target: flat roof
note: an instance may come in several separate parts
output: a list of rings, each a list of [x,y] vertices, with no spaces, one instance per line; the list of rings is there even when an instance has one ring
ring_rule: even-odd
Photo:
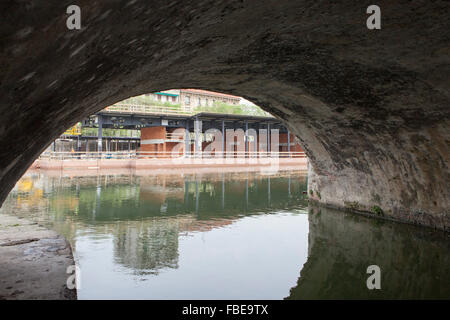
[[[154,92],[154,94],[159,95],[172,96],[176,97],[180,95],[176,94],[163,92]]]
[[[193,120],[197,118],[212,120],[234,120],[243,121],[247,120],[253,122],[281,122],[280,120],[274,117],[260,116],[237,114],[231,114],[217,113],[203,112],[193,115],[171,114],[158,114],[142,113],[120,112],[109,111],[105,112],[100,111],[96,114],[120,117],[126,116],[133,117],[155,118],[178,119],[188,119]]]
[[[167,114],[145,113],[125,112],[109,111],[101,111],[96,113],[96,115],[101,114],[101,115],[119,117],[125,117],[129,116],[130,117],[140,118],[144,117],[151,118],[162,118],[183,119],[190,119],[192,115],[174,114]]]
[[[241,99],[241,97],[228,94],[210,91],[199,89],[180,89],[181,92],[188,93],[204,95],[219,97],[234,99]]]

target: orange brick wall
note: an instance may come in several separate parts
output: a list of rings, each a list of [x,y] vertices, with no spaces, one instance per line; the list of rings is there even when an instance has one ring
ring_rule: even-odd
[[[162,126],[157,126],[159,127],[153,127],[141,128],[141,140],[150,139],[164,139],[166,135],[166,127]]]
[[[302,147],[301,149],[300,145],[295,142],[295,138],[293,134],[291,132],[290,137],[290,150],[293,152],[303,152]],[[282,133],[280,134],[279,135],[279,143],[287,143],[287,133]],[[287,146],[283,146],[282,149],[282,151],[288,151]]]
[[[185,132],[183,131],[182,139],[178,142],[166,142],[166,153],[170,152],[171,153],[173,149],[177,146],[178,150],[178,155],[180,156],[184,154],[185,146],[185,142],[184,140],[185,136]],[[180,135],[181,130],[176,128],[169,128],[171,129],[167,129],[168,134],[169,133],[174,133],[175,131],[177,135],[179,134],[181,138],[181,134]]]
[[[144,140],[151,139],[165,139],[166,135],[166,127],[162,126],[157,126],[159,127],[153,127],[141,128],[141,142],[140,151],[145,152],[164,152],[165,150],[165,145],[163,144],[142,144],[143,139]]]

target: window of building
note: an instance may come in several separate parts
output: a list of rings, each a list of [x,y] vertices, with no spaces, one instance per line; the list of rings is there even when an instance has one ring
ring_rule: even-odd
[[[158,95],[158,100],[161,101],[161,95]]]
[[[176,102],[176,97],[173,96],[172,98],[172,102]]]
[[[198,98],[198,104],[196,105],[201,106],[201,100],[202,99]]]
[[[185,98],[185,103],[186,105],[190,105],[190,98],[191,97],[187,96]]]

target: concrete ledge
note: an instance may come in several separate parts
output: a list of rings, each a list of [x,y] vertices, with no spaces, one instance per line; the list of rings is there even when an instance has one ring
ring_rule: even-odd
[[[318,208],[322,207],[327,208],[333,209],[342,212],[347,212],[367,217],[381,220],[385,220],[398,223],[418,226],[441,231],[446,232],[450,232],[450,229],[448,228],[449,222],[447,218],[443,215],[440,219],[430,215],[424,213],[420,218],[411,217],[411,214],[406,214],[399,217],[390,215],[382,214],[377,214],[369,210],[361,209],[357,209],[347,206],[342,206],[331,203],[322,202],[318,199],[309,196],[309,204]],[[428,223],[424,223],[425,220]]]
[[[68,267],[74,264],[71,246],[64,238],[56,233],[27,220],[4,214],[0,214],[0,299],[25,299],[72,300],[78,297],[75,289],[71,290],[67,289],[66,281],[70,275],[66,273]]]

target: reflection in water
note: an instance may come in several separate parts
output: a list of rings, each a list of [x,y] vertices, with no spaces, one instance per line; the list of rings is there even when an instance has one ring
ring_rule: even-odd
[[[308,260],[301,270],[297,285],[291,289],[288,299],[429,299],[450,298],[450,248],[449,235],[428,229],[424,229],[413,226],[347,214],[335,210],[311,208],[309,216],[309,237]],[[366,281],[369,276],[366,272],[367,266],[376,264],[381,268],[381,290],[367,290]]]
[[[138,274],[157,274],[158,270],[166,267],[173,268],[178,268],[178,238],[179,230],[177,221],[170,219],[160,219],[156,220],[151,220],[144,223],[136,224],[124,224],[120,223],[114,233],[115,237],[114,242],[115,261],[119,264],[134,270]]]
[[[308,208],[306,197],[306,178],[301,172],[282,172],[271,176],[254,173],[185,174],[137,176],[133,175],[65,176],[57,174],[29,173],[20,180],[0,211],[34,219],[54,229],[68,238],[72,244],[81,272],[82,289],[78,293],[79,298],[228,299],[248,298],[252,299],[407,298],[450,298],[448,268],[450,260],[448,235],[410,226],[371,219],[326,209]],[[379,265],[382,271],[382,290],[369,291],[366,286],[366,268],[373,263]]]

